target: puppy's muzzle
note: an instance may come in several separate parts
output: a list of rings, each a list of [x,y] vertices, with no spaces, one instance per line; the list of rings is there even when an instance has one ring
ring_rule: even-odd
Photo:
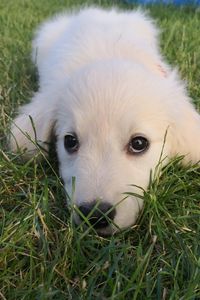
[[[84,220],[86,218],[93,227],[98,230],[98,229],[102,229],[108,227],[112,221],[113,221],[116,214],[116,210],[113,206],[106,202],[98,203],[95,200],[94,202],[88,203],[84,203],[80,206],[78,208],[80,212],[80,216],[79,214],[80,219]]]

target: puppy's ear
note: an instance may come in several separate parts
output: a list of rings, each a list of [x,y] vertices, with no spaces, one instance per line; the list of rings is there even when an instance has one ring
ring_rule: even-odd
[[[37,93],[30,103],[23,106],[20,110],[19,114],[16,118],[12,123],[10,136],[9,141],[10,149],[14,152],[21,150],[25,153],[22,155],[26,158],[30,158],[42,150],[45,150],[44,155],[48,150],[53,128],[55,121],[54,117],[55,113],[55,106],[50,97],[42,93]]]
[[[184,102],[179,104],[182,106],[175,108],[179,111],[177,117],[174,121],[171,129],[172,139],[172,156],[177,155],[184,155],[183,163],[196,163],[200,161],[200,116],[195,109],[192,104],[188,101],[182,101]]]

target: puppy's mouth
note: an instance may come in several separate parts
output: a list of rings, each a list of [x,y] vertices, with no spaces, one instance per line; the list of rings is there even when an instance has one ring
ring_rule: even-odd
[[[74,221],[77,226],[78,226],[82,225],[85,230],[90,229],[91,229],[96,232],[99,236],[103,237],[107,237],[112,235],[117,231],[113,228],[112,224],[106,225],[106,227],[100,228],[97,227],[99,226],[92,225],[88,220],[87,222],[83,221],[78,217],[76,217],[78,216],[74,217]],[[79,219],[78,221],[76,220]]]
[[[96,231],[99,236],[106,237],[113,235],[115,232],[110,224],[109,226],[105,227],[107,228],[101,229],[96,230]]]

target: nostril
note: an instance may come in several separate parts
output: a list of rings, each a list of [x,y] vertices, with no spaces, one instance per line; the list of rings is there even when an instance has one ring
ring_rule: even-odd
[[[100,203],[93,202],[91,203],[84,203],[83,205],[79,206],[79,209],[82,214],[83,215],[88,218],[88,220],[93,227],[97,229],[104,228],[108,226],[109,224],[109,220],[114,220],[114,219],[116,212],[115,208],[111,205],[108,203],[104,202]],[[80,218],[83,219],[85,219],[81,216],[80,214]]]

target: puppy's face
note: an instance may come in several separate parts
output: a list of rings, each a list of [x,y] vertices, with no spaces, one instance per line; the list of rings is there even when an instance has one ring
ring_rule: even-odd
[[[106,64],[99,63],[84,69],[74,74],[60,90],[61,94],[56,117],[57,150],[60,166],[60,171],[67,193],[72,194],[72,177],[75,177],[75,189],[72,199],[77,209],[74,215],[75,222],[79,223],[86,218],[100,234],[109,234],[132,225],[135,221],[142,206],[142,200],[136,196],[129,196],[124,193],[142,194],[142,190],[148,187],[150,172],[154,170],[159,161],[163,146],[164,137],[169,125],[169,119],[166,102],[168,96],[167,85],[164,79],[139,66],[113,62]],[[167,141],[163,153],[163,157],[167,156],[170,150]]]

